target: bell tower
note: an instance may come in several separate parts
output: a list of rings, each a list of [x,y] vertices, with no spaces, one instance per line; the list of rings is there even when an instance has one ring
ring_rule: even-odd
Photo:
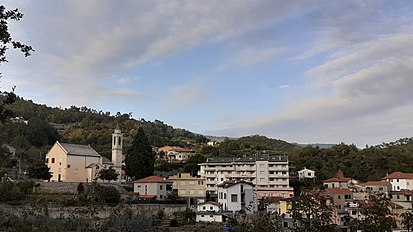
[[[119,182],[121,179],[122,157],[122,156],[123,136],[121,132],[121,130],[118,124],[117,125],[112,136],[112,159],[113,167],[119,175],[118,178]]]

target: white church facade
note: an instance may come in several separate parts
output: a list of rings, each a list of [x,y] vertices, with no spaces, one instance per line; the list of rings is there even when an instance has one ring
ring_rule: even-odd
[[[122,180],[122,156],[123,136],[118,125],[112,135],[112,159],[110,160],[102,156],[89,145],[81,145],[56,142],[46,155],[46,164],[49,168],[52,175],[51,182],[90,182],[97,178],[96,177],[100,170],[104,169],[113,168],[119,174],[118,181]]]

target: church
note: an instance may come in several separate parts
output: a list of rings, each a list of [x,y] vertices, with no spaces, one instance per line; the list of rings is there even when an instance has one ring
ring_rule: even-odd
[[[56,142],[49,151],[46,156],[46,164],[49,168],[52,175],[50,182],[92,182],[97,176],[100,170],[110,168],[114,169],[119,175],[117,180],[122,181],[122,156],[123,136],[118,125],[117,125],[112,136],[112,155],[110,160],[102,156],[89,145],[81,145]]]

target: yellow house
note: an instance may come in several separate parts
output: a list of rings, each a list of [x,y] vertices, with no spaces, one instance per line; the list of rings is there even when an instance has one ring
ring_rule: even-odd
[[[168,179],[173,181],[173,190],[177,192],[179,197],[180,197],[189,198],[187,197],[196,198],[205,198],[206,196],[206,191],[205,178],[191,176],[190,173],[179,173],[179,174],[172,176],[171,175]]]
[[[91,182],[95,178],[98,171],[103,168],[107,168],[113,164],[107,159],[105,159],[99,154],[89,145],[82,145],[63,143],[57,141],[49,151],[46,156],[46,163],[49,168],[52,175],[50,181],[55,182]]]

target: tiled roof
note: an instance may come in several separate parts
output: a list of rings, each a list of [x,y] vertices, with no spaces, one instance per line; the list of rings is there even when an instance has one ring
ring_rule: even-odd
[[[152,199],[156,198],[156,195],[139,195],[138,198],[148,199]]]
[[[364,184],[366,186],[389,186],[390,184],[390,182],[386,181],[369,181]]]
[[[406,173],[398,172],[394,172],[382,178],[382,180],[391,179],[413,179],[413,173]]]
[[[205,202],[198,204],[200,205],[211,204],[217,206],[221,206],[223,205],[216,202],[210,201],[207,202]]]
[[[150,177],[146,177],[138,180],[132,181],[135,183],[173,183],[173,181],[171,180],[166,180],[163,178],[159,176],[148,176]]]
[[[347,182],[353,179],[349,178],[345,178],[347,177],[341,178],[333,177],[335,178],[326,179],[328,180],[323,181],[324,183],[335,182]]]
[[[350,194],[352,193],[350,189],[338,188],[326,188],[325,191],[329,193],[334,195],[345,194]]]
[[[228,180],[226,181],[225,181],[217,185],[219,187],[227,188],[233,186],[237,184],[244,183],[249,185],[253,185],[252,183],[244,181],[245,180]]]
[[[89,145],[82,145],[65,143],[61,143],[57,142],[66,152],[69,155],[87,156],[94,157],[102,157]]]
[[[102,157],[102,163],[105,164],[113,164],[111,160],[105,157]]]

